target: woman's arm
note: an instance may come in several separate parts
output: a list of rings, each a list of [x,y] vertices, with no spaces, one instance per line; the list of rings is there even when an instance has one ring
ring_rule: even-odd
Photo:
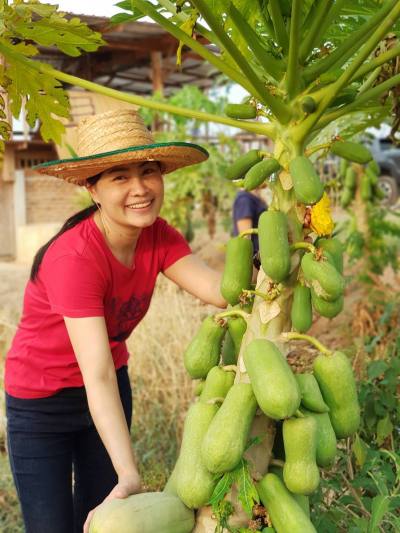
[[[103,317],[72,318],[64,317],[65,323],[84,381],[90,412],[99,435],[110,457],[118,477],[118,484],[108,496],[122,498],[140,491],[141,483],[134,457],[130,436],[120,398],[114,365],[111,354],[105,321]]]
[[[182,288],[206,303],[212,304],[221,308],[225,308],[227,303],[220,293],[220,286],[222,273],[212,269],[205,264],[202,260],[192,253],[180,259],[164,271],[165,276]]]

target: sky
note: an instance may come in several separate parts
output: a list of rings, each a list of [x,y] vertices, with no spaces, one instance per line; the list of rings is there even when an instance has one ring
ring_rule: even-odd
[[[77,0],[58,0],[60,1],[47,0],[47,3],[51,4],[58,5],[61,11],[66,11],[78,14],[105,16],[111,16],[122,10],[115,6],[118,0],[91,0],[87,1]]]

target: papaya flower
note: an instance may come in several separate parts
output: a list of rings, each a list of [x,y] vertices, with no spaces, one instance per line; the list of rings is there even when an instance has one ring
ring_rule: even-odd
[[[317,236],[329,236],[333,231],[334,227],[334,223],[331,215],[330,200],[325,191],[320,201],[315,204],[311,209],[311,221],[310,225],[313,231],[319,235]]]

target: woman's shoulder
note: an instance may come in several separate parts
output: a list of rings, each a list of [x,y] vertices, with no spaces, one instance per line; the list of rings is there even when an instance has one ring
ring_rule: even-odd
[[[54,240],[48,249],[45,255],[45,259],[53,261],[66,256],[75,256],[81,258],[87,256],[94,238],[94,230],[92,218],[90,217],[75,225],[74,227],[66,231]]]

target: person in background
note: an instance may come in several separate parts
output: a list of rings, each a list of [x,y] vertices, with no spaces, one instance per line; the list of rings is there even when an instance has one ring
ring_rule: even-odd
[[[232,235],[236,236],[243,231],[253,228],[257,228],[260,215],[267,209],[267,204],[262,196],[263,186],[262,186],[250,192],[243,190],[239,190],[234,201],[232,214],[233,224],[233,228]],[[258,236],[254,234],[250,236],[253,244],[253,255],[255,259],[255,264],[256,268],[259,268],[258,254],[259,248]]]
[[[156,143],[136,111],[118,109],[83,119],[78,127],[78,156],[71,159],[47,162],[37,167],[38,171],[87,188],[93,204],[70,217],[56,235],[38,251],[33,262],[30,279],[25,290],[23,314],[6,359],[5,378],[8,454],[27,533],[87,533],[93,509],[105,499],[123,498],[141,491],[141,481],[131,443],[132,393],[127,367],[128,359],[126,340],[148,310],[158,274],[162,274],[201,301],[223,308],[227,305],[220,292],[221,273],[211,269],[192,253],[184,237],[159,216],[164,196],[164,174],[206,160],[209,154],[201,146],[182,142]]]

